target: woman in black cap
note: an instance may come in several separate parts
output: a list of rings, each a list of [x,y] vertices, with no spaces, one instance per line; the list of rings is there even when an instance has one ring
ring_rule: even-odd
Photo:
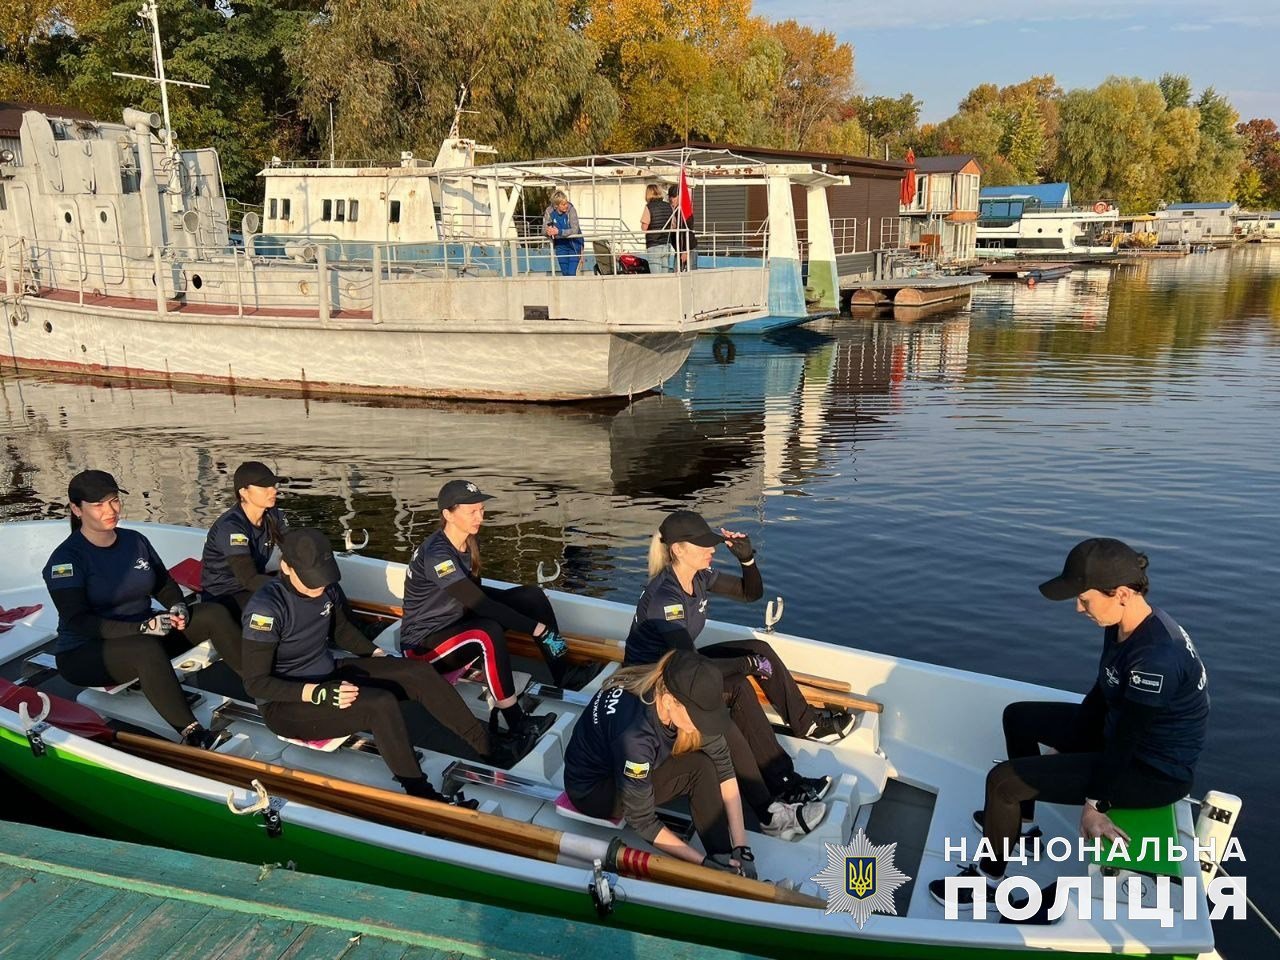
[[[487,731],[466,706],[456,691],[435,671],[424,665],[391,657],[375,646],[350,619],[347,598],[339,586],[340,572],[324,533],[305,527],[287,532],[282,543],[281,576],[268,582],[249,599],[243,612],[243,678],[246,691],[258,701],[267,726],[281,736],[306,740],[329,739],[371,729],[385,763],[409,795],[444,800],[425,777],[415,755],[398,701],[414,699],[488,761],[509,766],[510,756],[495,754]],[[336,661],[330,650],[331,641],[357,656]]]
[[[121,489],[109,473],[88,469],[73,477],[68,488],[72,534],[53,551],[42,573],[59,618],[55,651],[59,672],[68,681],[79,686],[107,686],[137,680],[150,703],[188,745],[210,748],[220,739],[195,720],[175,675],[170,659],[209,639],[224,658],[238,647],[236,626],[223,607],[210,604],[189,605],[146,536],[118,526],[122,514]],[[153,610],[153,597],[167,608],[163,613]]]
[[[722,680],[719,670],[703,657],[681,650],[665,654],[655,665],[619,669],[585,707],[575,726],[564,756],[564,783],[566,794],[580,813],[603,819],[625,818],[628,826],[663,853],[688,861],[756,877],[754,859],[746,838],[739,783],[725,734],[733,726],[722,699]],[[705,857],[659,821],[656,807],[680,797],[687,797],[695,828],[706,852]]]
[[[258,461],[241,463],[234,473],[233,488],[236,504],[220,516],[210,528],[203,551],[201,574],[202,600],[218,602],[226,607],[238,624],[244,605],[253,594],[275,576],[266,569],[274,548],[280,544],[288,528],[276,504],[278,479],[268,466]]]
[[[972,816],[996,856],[962,868],[962,876],[985,877],[994,888],[1006,871],[1005,851],[1042,834],[1034,819],[1035,801],[1082,806],[1080,833],[1085,838],[1129,839],[1106,814],[1110,807],[1161,807],[1185,797],[1192,787],[1194,769],[1205,738],[1209,705],[1207,673],[1188,634],[1171,616],[1148,603],[1148,558],[1117,539],[1097,538],[1081,541],[1069,553],[1061,575],[1040,585],[1042,596],[1055,601],[1075,599],[1077,611],[1105,630],[1096,682],[1082,702],[1015,702],[1004,708],[1003,723],[1008,760],[995,766],[986,777],[986,805]],[[936,879],[929,887],[935,898],[945,903],[945,881]],[[962,904],[972,897],[967,889],[962,892]],[[1054,751],[1041,755],[1041,743]]]
[[[692,650],[706,622],[709,594],[713,593],[746,602],[758,601],[764,591],[754,549],[747,535],[725,530],[714,532],[700,515],[689,510],[669,513],[651,540],[649,555],[650,580],[642,594],[626,644],[625,664],[652,663],[670,648]],[[837,742],[851,731],[856,721],[846,713],[819,713],[808,703],[789,670],[769,644],[752,638],[698,647],[698,652],[716,660],[725,674],[725,689],[733,719],[747,740],[773,794],[787,803],[820,800],[831,787],[831,777],[800,777],[789,754],[780,745],[747,677],[755,676],[768,699],[794,734],[825,743]],[[741,565],[739,576],[711,570],[715,548],[724,543]]]
[[[442,519],[441,527],[415,550],[406,573],[403,619],[400,632],[401,648],[408,657],[429,660],[441,673],[458,669],[480,658],[488,688],[512,735],[522,739],[539,737],[554,721],[554,713],[530,718],[518,703],[505,633],[508,629],[531,634],[558,685],[563,681],[567,650],[546,592],[532,585],[501,590],[483,584],[477,535],[484,521],[484,502],[493,498],[481,492],[474,483],[455,479],[444,484],[437,497]],[[496,730],[496,713],[490,720]]]

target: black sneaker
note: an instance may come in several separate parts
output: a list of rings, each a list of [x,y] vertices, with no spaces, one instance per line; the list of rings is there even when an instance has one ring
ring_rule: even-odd
[[[959,877],[966,878],[983,877],[987,883],[987,900],[989,905],[994,902],[996,890],[1002,878],[993,878],[984,873],[974,864],[970,864],[960,869]],[[946,906],[946,881],[942,877],[931,882],[928,888],[931,895],[939,904]],[[973,907],[973,893],[968,885],[957,889],[955,893],[955,901],[959,907]],[[1011,905],[1018,909],[1025,907],[1030,899],[1024,895],[1017,895],[1010,898]]]
[[[1038,826],[1034,825],[1028,829],[1024,827],[1020,833],[1020,841],[1040,840],[1043,836],[1043,832]],[[984,810],[975,810],[972,816],[973,822],[979,831],[985,831],[985,825]]]
[[[522,717],[516,730],[511,731],[511,738],[529,741],[530,749],[554,723],[557,717],[557,713],[549,713],[541,715],[533,715],[525,713]]]
[[[786,804],[814,802],[823,799],[829,791],[833,783],[832,777],[828,776],[813,778],[804,777],[797,774],[791,774],[783,779],[783,784],[777,799]]]
[[[852,731],[856,724],[856,718],[848,713],[824,713],[819,715],[804,734],[805,738],[824,743],[833,743],[842,739]]]
[[[213,731],[201,726],[197,726],[183,737],[183,743],[188,746],[210,751],[214,750],[229,738],[231,733],[227,730]]]

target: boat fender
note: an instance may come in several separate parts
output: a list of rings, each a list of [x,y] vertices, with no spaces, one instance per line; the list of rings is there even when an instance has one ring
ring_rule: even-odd
[[[736,345],[731,338],[721,335],[715,338],[712,348],[713,357],[717,364],[725,365],[733,363],[736,356]]]
[[[1102,201],[1098,201],[1093,206],[1093,211],[1097,214],[1102,214],[1107,212],[1110,208],[1106,202]]]
[[[1238,796],[1218,791],[1209,791],[1201,804],[1195,827],[1197,847],[1210,854],[1199,861],[1206,883],[1218,872],[1220,860],[1228,844],[1243,803]]]
[[[597,858],[593,862],[592,876],[588,884],[588,890],[597,914],[601,918],[608,917],[614,910],[614,895],[609,875],[604,872],[601,859]]]

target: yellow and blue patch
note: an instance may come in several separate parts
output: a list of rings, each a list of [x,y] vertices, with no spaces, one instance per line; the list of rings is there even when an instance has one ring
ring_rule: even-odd
[[[60,564],[54,564],[51,568],[51,579],[58,579],[71,577],[74,575],[73,564],[69,563],[62,563]]]
[[[274,617],[260,614],[251,614],[249,621],[249,627],[253,630],[266,632],[272,630],[274,626]]]
[[[681,620],[685,618],[684,608],[683,604],[672,604],[663,607],[664,616],[666,621],[670,621]]]
[[[249,539],[247,535],[243,533],[234,533],[234,532],[229,535],[229,545],[233,547],[240,546],[248,546],[249,542]]]
[[[628,777],[634,779],[643,779],[647,778],[650,768],[649,762],[640,763],[628,760],[624,762],[624,774]]]
[[[846,857],[846,893],[858,900],[863,900],[874,895],[876,891],[877,865],[875,856]]]
[[[453,574],[456,570],[456,565],[453,560],[445,560],[435,565],[433,569],[437,576],[441,578]]]

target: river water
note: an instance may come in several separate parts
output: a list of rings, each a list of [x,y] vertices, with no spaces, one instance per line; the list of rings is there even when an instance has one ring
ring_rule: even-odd
[[[128,490],[129,518],[207,525],[230,503],[230,473],[242,459],[265,459],[286,479],[281,502],[290,520],[369,538],[368,555],[403,560],[435,524],[434,497],[444,478],[466,477],[493,495],[483,541],[487,576],[525,581],[560,564],[559,588],[630,602],[643,586],[646,542],[665,510],[693,506],[714,522],[749,533],[760,551],[767,596],[783,595],[787,632],[1084,692],[1096,668],[1098,633],[1068,605],[1043,601],[1035,585],[1058,572],[1068,547],[1088,535],[1118,536],[1150,554],[1153,602],[1169,610],[1193,636],[1209,670],[1213,701],[1210,733],[1196,788],[1237,792],[1245,802],[1239,833],[1250,864],[1250,895],[1270,914],[1280,914],[1280,885],[1267,868],[1280,854],[1280,767],[1271,751],[1280,729],[1280,648],[1274,587],[1280,538],[1280,246],[1254,247],[1075,273],[1037,286],[995,281],[976,288],[970,304],[910,322],[846,317],[768,337],[701,337],[689,361],[660,396],[599,408],[438,403],[376,404],[0,375],[6,440],[0,455],[0,519],[63,515],[67,479],[86,465],[111,470]],[[1227,958],[1278,955],[1253,921],[1218,925]],[[761,605],[717,610],[724,619],[760,623]]]

